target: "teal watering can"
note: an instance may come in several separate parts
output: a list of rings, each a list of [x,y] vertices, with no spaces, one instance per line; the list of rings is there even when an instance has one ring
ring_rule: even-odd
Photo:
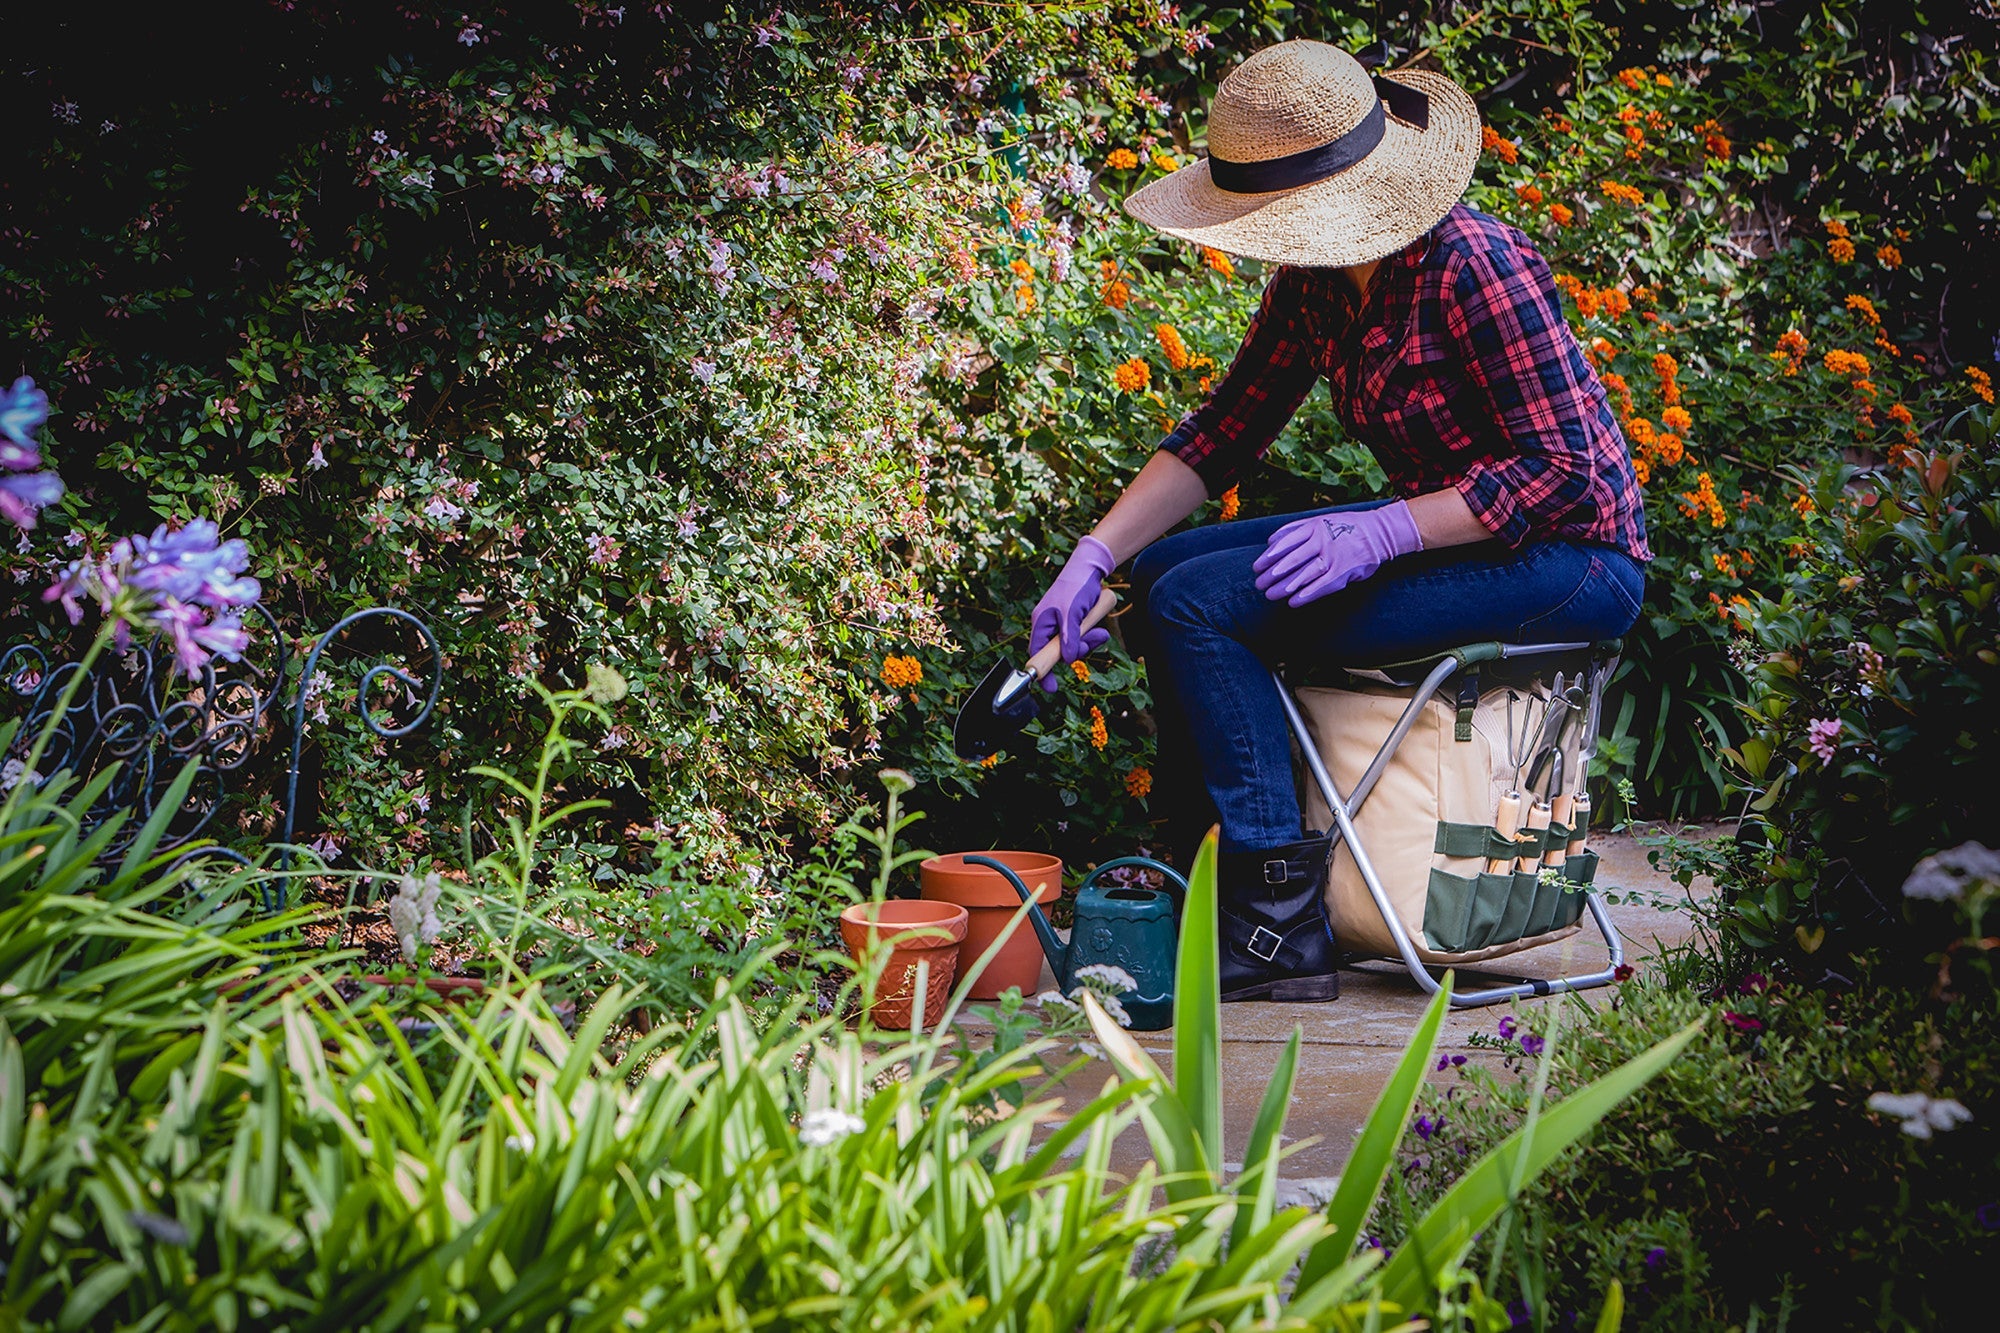
[[[1117,966],[1137,982],[1135,990],[1120,997],[1135,1030],[1155,1031],[1171,1027],[1178,942],[1178,918],[1188,887],[1184,878],[1163,863],[1144,857],[1118,858],[1096,867],[1084,880],[1075,903],[1074,924],[1067,943],[1058,936],[1025,883],[1008,866],[990,857],[968,855],[963,860],[1001,872],[1029,908],[1031,921],[1062,993],[1071,991],[1077,969],[1094,964]],[[1102,885],[1097,881],[1109,871],[1132,865],[1160,872],[1172,892],[1135,886]]]

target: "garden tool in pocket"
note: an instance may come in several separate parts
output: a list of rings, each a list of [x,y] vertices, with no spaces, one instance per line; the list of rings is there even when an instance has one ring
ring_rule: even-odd
[[[973,761],[983,760],[1005,747],[1038,715],[1041,692],[1032,686],[1061,663],[1061,641],[1054,638],[1017,670],[1007,660],[996,663],[962,706],[954,728],[954,748],[959,757]],[[1081,629],[1088,630],[1103,620],[1118,602],[1117,594],[1106,588],[1081,623]]]

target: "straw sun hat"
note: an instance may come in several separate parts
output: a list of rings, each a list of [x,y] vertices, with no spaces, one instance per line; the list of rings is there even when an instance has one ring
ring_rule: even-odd
[[[1444,75],[1415,69],[1374,77],[1354,57],[1337,47],[1312,40],[1291,40],[1258,51],[1228,75],[1216,91],[1208,118],[1208,157],[1152,182],[1125,200],[1128,213],[1161,232],[1244,257],[1309,266],[1347,266],[1381,259],[1414,241],[1444,216],[1467,188],[1481,150],[1481,117],[1470,95]]]

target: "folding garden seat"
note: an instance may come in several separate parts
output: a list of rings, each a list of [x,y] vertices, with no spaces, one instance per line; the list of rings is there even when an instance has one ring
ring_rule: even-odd
[[[1605,985],[1624,961],[1622,942],[1593,883],[1599,858],[1584,845],[1588,820],[1587,766],[1620,643],[1471,644],[1414,662],[1364,668],[1322,663],[1285,663],[1272,672],[1294,736],[1307,828],[1331,828],[1334,840],[1326,899],[1341,946],[1351,956],[1398,959],[1427,992],[1440,988],[1432,969],[1479,964],[1575,934],[1587,909],[1610,954],[1602,970],[1453,993],[1452,1004],[1465,1007]]]

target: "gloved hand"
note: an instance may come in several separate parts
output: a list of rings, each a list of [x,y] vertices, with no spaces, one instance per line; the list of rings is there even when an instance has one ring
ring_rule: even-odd
[[[1378,508],[1312,516],[1289,523],[1271,536],[1264,551],[1253,564],[1257,586],[1271,601],[1285,600],[1290,607],[1298,608],[1369,576],[1390,559],[1422,550],[1421,538],[1407,503],[1399,500]]]
[[[1110,549],[1093,537],[1083,536],[1053,584],[1034,608],[1030,628],[1029,653],[1030,657],[1053,639],[1061,638],[1061,659],[1066,663],[1075,661],[1109,641],[1109,631],[1098,627],[1083,633],[1080,625],[1100,596],[1103,580],[1116,566],[1116,559]],[[1042,689],[1053,694],[1060,688],[1059,673],[1051,671],[1042,678]]]

